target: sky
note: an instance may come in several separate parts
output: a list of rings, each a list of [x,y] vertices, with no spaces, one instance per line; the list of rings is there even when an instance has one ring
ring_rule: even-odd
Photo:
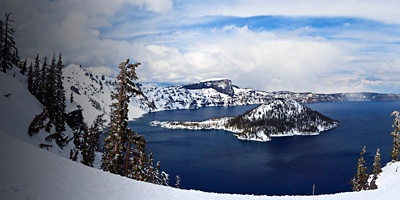
[[[89,0],[2,0],[0,8],[0,13],[12,13],[13,25],[17,33],[16,43],[22,58],[33,58],[38,52],[41,58],[62,52],[64,64],[73,63],[100,73],[115,76],[118,64],[128,58],[133,62],[140,62],[141,66],[137,70],[140,82],[178,85],[213,78],[230,78],[235,85],[267,91],[276,91],[281,90],[299,92],[332,93],[339,92],[371,92],[400,93],[400,83],[398,79],[400,70],[400,1],[394,0],[152,0],[115,0],[111,1]]]

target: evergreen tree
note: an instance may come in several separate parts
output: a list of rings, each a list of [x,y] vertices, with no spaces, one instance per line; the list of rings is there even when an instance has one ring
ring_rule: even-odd
[[[78,109],[71,112],[66,115],[66,122],[71,129],[73,134],[73,143],[75,147],[70,151],[70,159],[74,161],[78,161],[78,156],[80,152],[84,145],[83,142],[83,138],[85,134],[88,130],[87,124],[84,122],[84,118],[82,112],[83,111],[81,107],[79,106],[78,105]]]
[[[380,156],[380,152],[379,148],[378,148],[374,158],[373,169],[372,174],[372,178],[369,189],[372,190],[372,189],[376,189],[378,188],[376,184],[376,179],[377,181],[378,176],[382,171],[380,161],[381,160]]]
[[[28,69],[27,79],[28,89],[32,95],[33,92],[33,77],[34,79],[33,74],[33,67],[32,63],[30,63],[30,67]]]
[[[56,108],[56,102],[55,81],[55,73],[56,63],[54,55],[51,62],[51,63],[46,71],[45,65],[44,65],[42,70],[45,75],[45,79],[43,79],[43,96],[42,98],[43,104],[49,112],[49,117],[48,126],[47,126],[45,131],[50,132],[51,127],[54,125]]]
[[[55,86],[54,84],[55,90],[55,102],[56,106],[55,113],[55,128],[57,132],[65,132],[65,115],[64,115],[66,107],[66,101],[65,92],[63,84],[63,80],[62,71],[63,68],[62,57],[60,53],[59,56],[57,63],[55,67]]]
[[[46,82],[47,66],[47,57],[45,57],[41,68],[39,73],[40,73],[39,77],[38,77],[40,85],[38,85],[38,92],[37,96],[36,96],[40,103],[41,102],[45,107],[45,103],[44,100],[46,97],[45,90],[46,92]]]
[[[132,161],[130,153],[133,149],[126,149],[132,146],[131,142],[134,137],[130,135],[131,131],[128,132],[127,126],[129,97],[133,94],[140,94],[140,91],[136,89],[135,85],[131,80],[137,80],[135,69],[141,64],[139,63],[133,64],[129,64],[129,59],[119,65],[120,72],[117,78],[118,79],[117,92],[112,93],[111,97],[115,102],[111,106],[111,113],[110,128],[107,135],[104,140],[104,150],[102,161],[103,159],[103,169],[112,173],[129,177],[128,168],[131,167],[129,162]]]
[[[0,59],[0,64],[3,72],[6,73],[6,71],[12,69],[13,65],[17,65],[18,63],[17,59],[18,57],[17,53],[17,49],[15,45],[14,37],[15,35],[15,31],[12,27],[11,23],[15,22],[14,21],[10,19],[10,17],[11,13],[7,13],[5,14],[6,18],[4,23],[2,23],[2,31],[1,44],[0,55],[1,55]]]
[[[73,103],[73,92],[71,90],[70,97],[70,103]]]
[[[37,54],[35,60],[33,68],[33,75],[32,77],[33,81],[32,94],[38,99],[41,88],[39,87],[42,85],[41,81],[42,81],[40,77],[40,65],[39,54]]]
[[[25,74],[27,70],[27,59],[25,59],[24,62],[21,62],[20,71],[21,74],[24,75],[25,75]]]
[[[104,147],[102,161],[102,166],[103,170],[116,174],[139,180],[162,185],[168,185],[169,175],[164,172],[159,173],[160,166],[159,165],[159,161],[154,169],[152,154],[147,157],[145,152],[146,148],[146,143],[145,138],[127,127],[129,98],[133,95],[140,95],[142,94],[131,80],[137,80],[135,69],[141,64],[139,63],[133,64],[129,64],[129,59],[119,65],[120,72],[117,78],[117,92],[112,93],[111,97],[114,101],[111,106],[110,125],[109,129],[104,140]]]
[[[369,185],[368,184],[368,174],[366,173],[367,169],[365,166],[364,154],[366,153],[366,147],[365,145],[360,153],[360,157],[358,160],[357,171],[354,177],[351,181],[351,183],[353,186],[353,191],[356,191],[367,190]]]
[[[175,186],[176,188],[180,188],[180,185],[181,179],[179,175],[177,175],[176,178],[176,182]]]
[[[398,158],[400,154],[400,132],[399,134],[400,128],[400,115],[399,111],[396,111],[392,112],[391,116],[395,116],[394,121],[392,126],[396,129],[390,134],[393,136],[393,144],[391,153],[392,161],[398,161]]]
[[[4,34],[4,24],[2,20],[0,20],[0,50],[1,51],[1,49],[3,49],[3,44],[4,38],[3,40]],[[2,60],[2,56],[1,52],[0,53],[0,63]]]
[[[81,146],[82,163],[88,166],[93,167],[93,163],[95,159],[95,152],[100,152],[100,146],[99,141],[100,135],[103,131],[103,124],[107,121],[103,119],[104,114],[100,114],[102,115],[98,115],[92,125],[84,132],[83,139]]]

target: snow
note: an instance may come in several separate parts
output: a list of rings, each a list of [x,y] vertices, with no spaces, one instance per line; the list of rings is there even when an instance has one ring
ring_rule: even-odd
[[[0,169],[0,195],[2,199],[14,200],[35,199],[44,199],[59,200],[66,199],[105,200],[116,199],[120,200],[129,199],[152,200],[166,200],[175,199],[179,200],[204,199],[229,200],[243,200],[248,199],[253,200],[265,199],[269,200],[273,199],[282,200],[307,199],[337,200],[348,199],[378,200],[396,199],[400,190],[400,184],[397,183],[400,178],[400,162],[394,163],[384,167],[381,175],[377,180],[378,188],[377,190],[316,196],[264,196],[242,195],[209,193],[191,190],[185,190],[162,186],[155,185],[126,178],[99,170],[87,167],[81,164],[55,155],[26,143],[0,131],[0,160],[2,164]]]
[[[185,190],[151,184],[130,179],[85,166],[80,163],[72,161],[66,158],[65,152],[69,152],[69,146],[59,149],[56,145],[48,150],[38,148],[38,143],[44,141],[42,133],[30,138],[26,131],[28,125],[34,116],[42,111],[42,106],[29,92],[26,88],[26,84],[17,72],[15,79],[11,74],[0,73],[0,195],[1,199],[14,200],[42,199],[61,200],[65,199],[106,200],[113,199],[166,200],[175,199],[179,200],[204,199],[229,200],[249,200],[272,199],[283,200],[306,199],[338,200],[349,199],[377,200],[382,199],[398,199],[398,191],[400,191],[400,162],[392,163],[383,168],[383,172],[377,180],[378,190],[315,196],[262,196],[227,194],[208,193],[194,190]]]

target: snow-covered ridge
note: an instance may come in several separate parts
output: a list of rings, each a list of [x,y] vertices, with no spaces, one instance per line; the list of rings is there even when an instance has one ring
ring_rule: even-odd
[[[319,133],[339,126],[339,122],[329,118],[305,106],[300,104],[293,100],[281,99],[274,99],[276,100],[271,100],[253,109],[248,111],[242,115],[235,117],[225,117],[207,120],[200,122],[166,122],[154,121],[150,123],[153,126],[160,126],[164,128],[177,129],[188,129],[192,130],[213,129],[219,129],[233,132],[239,139],[246,140],[263,141],[263,142],[271,140],[271,137],[276,137],[300,135],[318,135]]]
[[[331,102],[344,101],[370,101],[393,100],[400,100],[400,95],[394,94],[364,93],[348,93],[326,94],[300,93],[289,92],[285,91],[271,92],[260,91],[249,88],[241,88],[232,84],[232,81],[228,79],[214,79],[178,86],[158,87],[153,84],[141,84],[139,78],[138,88],[142,91],[143,95],[132,97],[129,106],[129,119],[131,120],[139,117],[146,113],[165,110],[186,109],[198,109],[203,107],[216,106],[239,106],[266,103],[272,99],[278,98],[291,99],[301,103]],[[75,104],[71,104],[69,108],[74,109],[78,105],[85,109],[84,116],[87,122],[91,122],[98,114],[103,113],[108,114],[111,102],[110,93],[114,90],[116,79],[99,74],[94,74],[83,68],[77,65],[70,65],[63,69],[64,81],[64,86],[67,98],[73,93]]]

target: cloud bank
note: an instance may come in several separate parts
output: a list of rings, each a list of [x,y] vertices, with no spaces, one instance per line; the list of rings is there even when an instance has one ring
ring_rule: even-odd
[[[274,0],[265,1],[257,0],[244,1],[210,0],[204,1],[160,0],[154,1],[144,0],[88,1],[70,0],[49,1],[45,0],[15,0],[4,2],[0,9],[0,13],[13,13],[14,25],[18,35],[17,42],[22,57],[33,57],[38,53],[42,56],[51,56],[55,53],[62,53],[65,63],[75,63],[106,74],[114,74],[118,63],[128,58],[143,63],[138,69],[139,81],[177,84],[197,81],[210,78],[226,77],[232,79],[236,85],[270,91],[279,90],[329,92],[371,91],[400,93],[400,89],[397,75],[400,71],[398,56],[400,52],[400,2],[387,0],[381,1],[366,1],[350,0],[346,1],[316,0],[304,1]]]

